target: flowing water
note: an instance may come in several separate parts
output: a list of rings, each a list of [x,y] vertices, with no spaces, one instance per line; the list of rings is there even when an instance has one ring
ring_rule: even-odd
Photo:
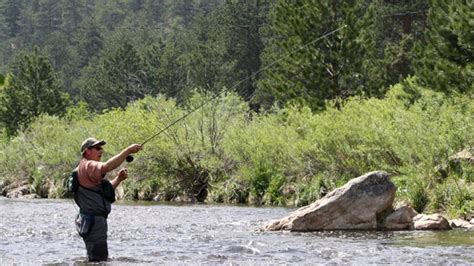
[[[263,208],[220,205],[168,205],[144,203],[122,202],[113,205],[113,210],[109,217],[109,264],[115,265],[152,264],[202,264],[206,265],[235,264],[253,265],[268,264],[415,264],[451,264],[474,265],[474,232],[455,230],[442,232],[420,231],[390,232],[321,232],[313,233],[261,232],[256,230],[272,219],[277,219],[287,215],[295,209],[283,208]],[[80,264],[86,260],[84,244],[75,231],[74,220],[77,210],[71,200],[17,200],[0,198],[0,265],[11,264]]]

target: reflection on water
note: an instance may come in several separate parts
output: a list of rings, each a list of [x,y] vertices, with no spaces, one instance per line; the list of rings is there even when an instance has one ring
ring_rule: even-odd
[[[204,264],[297,264],[332,263],[355,264],[413,263],[426,264],[474,264],[474,233],[457,230],[442,232],[418,231],[392,232],[350,232],[346,231],[302,233],[278,232],[261,232],[256,229],[271,220],[280,218],[290,213],[294,209],[282,208],[262,208],[215,205],[170,205],[128,202],[115,204],[109,218],[109,253],[111,257],[110,264],[155,264],[159,263]],[[80,263],[86,260],[84,244],[75,231],[73,222],[77,209],[71,200],[16,200],[0,198],[0,264],[25,263],[33,264]]]

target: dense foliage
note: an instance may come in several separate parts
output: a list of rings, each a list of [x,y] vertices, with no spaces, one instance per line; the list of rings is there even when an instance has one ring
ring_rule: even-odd
[[[409,202],[419,210],[445,210],[455,215],[472,216],[474,198],[473,191],[473,166],[461,161],[455,168],[448,157],[471,145],[474,138],[473,103],[468,97],[448,97],[408,84],[411,90],[419,90],[420,98],[413,103],[402,85],[394,86],[384,100],[352,98],[342,107],[327,106],[326,112],[314,113],[308,108],[295,106],[275,110],[272,114],[253,114],[244,102],[234,95],[226,95],[207,105],[176,126],[146,144],[143,152],[136,155],[135,161],[128,165],[134,177],[124,184],[124,198],[148,200],[154,199],[171,200],[183,199],[202,201],[300,205],[309,203],[352,178],[372,170],[384,170],[392,174],[398,186],[398,200]],[[108,140],[105,157],[109,157],[129,143],[142,141],[186,112],[210,99],[202,94],[193,94],[185,108],[179,107],[173,100],[149,97],[131,104],[124,110],[112,110],[100,115],[91,115],[81,106],[70,109],[66,118],[43,116],[32,124],[29,130],[1,146],[0,169],[4,180],[26,179],[34,191],[43,196],[62,197],[64,178],[79,160],[79,142],[91,135]]]
[[[431,88],[443,91],[472,92],[474,89],[474,61],[473,54],[474,32],[472,29],[474,17],[474,2],[467,0],[453,2],[437,1],[432,1],[429,17],[431,29],[426,32],[426,37],[424,41],[418,48],[420,52],[420,61],[418,64],[418,76],[422,79],[423,83]]]
[[[368,25],[373,17],[373,9],[367,7],[363,1],[300,1],[296,4],[288,1],[278,1],[271,15],[273,35],[280,37],[270,39],[264,57],[268,64],[278,62],[265,71],[265,77],[261,82],[261,87],[271,95],[281,101],[286,102],[291,99],[308,103],[315,109],[324,107],[326,100],[338,97],[346,98],[364,92],[369,95],[377,94],[372,90],[381,88],[369,83],[376,80],[369,78],[369,71],[363,61],[371,60],[371,58],[363,56],[368,54],[374,42],[366,42],[362,36],[364,30]],[[278,63],[281,54],[288,55]],[[328,34],[321,37],[322,33]]]
[[[392,1],[384,0],[316,1],[312,0],[290,1],[106,0],[47,1],[0,0],[0,160],[0,190],[25,183],[31,191],[43,197],[64,197],[64,178],[79,160],[79,143],[88,136],[107,139],[106,158],[111,156],[130,143],[139,143],[193,110],[189,116],[145,145],[144,151],[129,166],[136,179],[127,180],[119,194],[126,199],[180,200],[292,205],[307,204],[350,179],[372,170],[384,170],[392,174],[398,188],[397,200],[410,202],[418,211],[444,211],[453,216],[472,217],[474,208],[473,165],[468,161],[449,159],[457,151],[473,149],[473,70],[472,1]]]
[[[10,136],[14,135],[17,129],[26,129],[31,120],[43,113],[52,115],[61,114],[66,108],[69,103],[69,96],[63,92],[61,81],[57,78],[47,57],[40,54],[36,48],[31,55],[28,54],[20,56],[18,61],[14,65],[13,74],[9,76],[8,84],[1,90],[0,97],[0,102],[1,106],[0,113],[0,123],[4,125],[6,134]]]
[[[324,108],[326,100],[357,95],[382,97],[389,86],[414,73],[414,44],[422,42],[429,8],[433,6],[430,17],[436,27],[445,27],[443,21],[436,22],[437,9],[444,9],[446,4],[429,4],[428,0],[416,1],[353,0],[349,1],[228,1],[218,0],[210,1],[132,0],[110,1],[26,1],[0,0],[0,24],[5,30],[0,42],[0,72],[12,72],[11,62],[22,52],[30,52],[36,45],[43,50],[63,82],[65,91],[77,102],[84,99],[95,112],[125,105],[144,96],[161,94],[184,101],[195,87],[213,92],[221,91],[224,86],[248,100],[254,110],[292,101],[306,102],[314,110]],[[452,6],[449,15],[442,18],[460,17],[461,22],[450,23],[452,31],[465,32],[460,43],[469,44],[469,30],[458,26],[469,21],[470,1],[464,1],[462,5]],[[428,61],[439,61],[421,47],[417,62],[427,62],[418,68],[418,73],[426,73],[422,80],[430,80],[428,73],[432,68]],[[440,29],[432,28],[426,36],[436,36]]]

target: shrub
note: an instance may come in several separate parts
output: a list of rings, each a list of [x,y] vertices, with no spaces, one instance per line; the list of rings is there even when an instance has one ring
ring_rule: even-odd
[[[419,211],[442,211],[465,217],[472,216],[473,166],[468,162],[448,160],[450,155],[473,146],[474,132],[474,102],[465,95],[446,96],[415,86],[408,79],[405,84],[393,86],[385,99],[372,99],[352,98],[339,106],[329,102],[325,111],[315,113],[305,106],[295,105],[258,114],[250,111],[243,101],[231,94],[220,97],[194,112],[145,144],[143,151],[135,155],[136,159],[128,165],[131,175],[144,180],[138,182],[131,180],[124,183],[125,196],[129,199],[149,199],[156,196],[163,200],[184,199],[193,193],[197,174],[204,172],[208,195],[200,199],[207,201],[243,203],[286,204],[292,201],[299,206],[313,202],[329,191],[366,172],[382,169],[392,174],[397,187],[397,200],[409,202]],[[85,105],[70,108],[65,118],[44,115],[35,120],[28,130],[5,142],[0,142],[0,175],[2,180],[28,180],[36,190],[46,183],[55,186],[53,195],[61,196],[60,180],[69,174],[80,158],[79,145],[86,137],[93,136],[106,140],[104,159],[109,158],[131,143],[140,143],[208,100],[210,96],[196,93],[185,106],[177,106],[174,100],[161,97],[149,97],[128,105],[126,109],[114,109],[99,115],[89,114]],[[457,191],[455,179],[461,189]]]

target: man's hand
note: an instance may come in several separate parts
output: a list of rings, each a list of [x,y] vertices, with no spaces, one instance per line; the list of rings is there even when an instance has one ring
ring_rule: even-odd
[[[119,182],[121,182],[128,178],[128,169],[126,168],[124,168],[120,170],[117,177]]]
[[[127,149],[129,153],[135,153],[141,150],[142,149],[142,145],[140,144],[133,144],[131,145],[127,148]]]
[[[143,145],[139,144],[133,144],[124,149],[118,154],[109,159],[106,163],[105,161],[103,168],[102,166],[102,174],[105,174],[115,169],[121,165],[126,159],[130,154],[135,153],[141,150]]]

